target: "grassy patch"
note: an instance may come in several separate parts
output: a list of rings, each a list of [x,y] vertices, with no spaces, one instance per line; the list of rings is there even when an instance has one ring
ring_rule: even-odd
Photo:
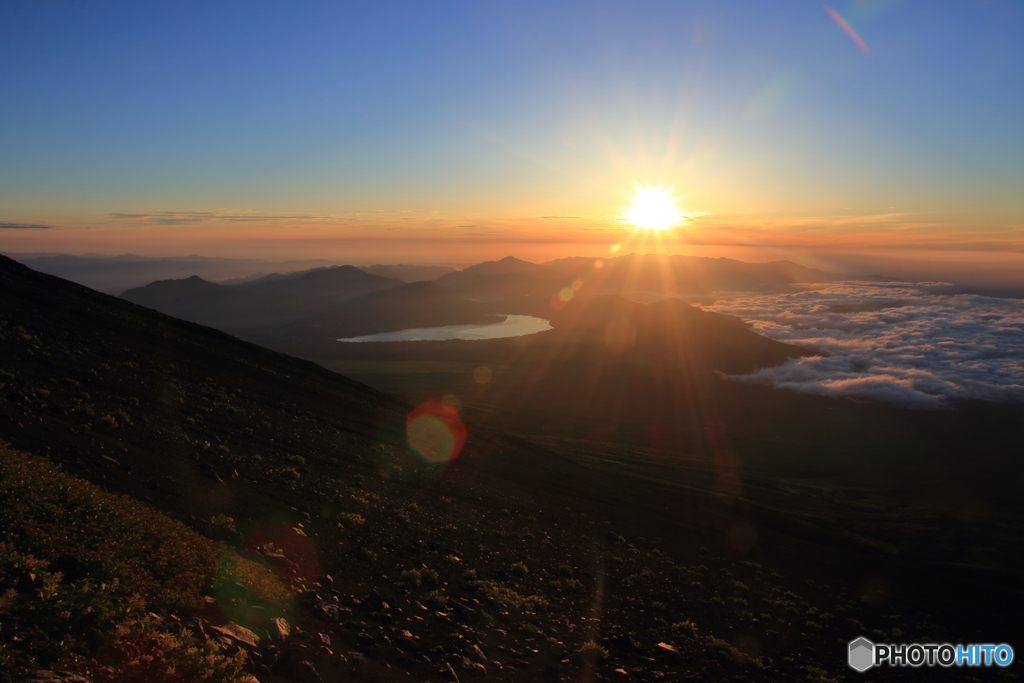
[[[524,596],[496,581],[478,581],[472,584],[477,592],[484,597],[492,600],[499,604],[524,611],[535,612],[543,611],[548,603],[544,597],[535,595]]]
[[[0,669],[18,671],[59,666],[105,681],[125,680],[129,670],[148,671],[147,680],[175,680],[175,672],[187,673],[195,681],[233,681],[240,676],[240,661],[214,648],[160,631],[147,613],[164,609],[186,614],[202,605],[202,594],[227,577],[268,600],[288,599],[285,590],[266,569],[239,557],[220,544],[200,536],[182,524],[128,498],[110,494],[85,481],[66,474],[45,460],[0,446],[0,606],[0,617],[6,637],[0,647]]]

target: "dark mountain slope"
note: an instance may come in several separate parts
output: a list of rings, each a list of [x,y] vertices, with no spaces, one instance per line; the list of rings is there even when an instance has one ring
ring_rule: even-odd
[[[666,299],[646,306],[618,296],[608,295],[589,299],[574,300],[551,319],[554,332],[549,335],[562,341],[593,346],[598,356],[623,355],[630,364],[642,363],[656,367],[663,372],[687,368],[691,370],[715,370],[730,373],[747,373],[759,368],[781,364],[790,358],[809,356],[814,353],[798,347],[774,341],[755,333],[741,320],[696,308],[676,299]]]

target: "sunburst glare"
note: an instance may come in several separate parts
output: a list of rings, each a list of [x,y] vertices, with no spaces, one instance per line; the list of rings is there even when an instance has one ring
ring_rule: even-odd
[[[637,189],[633,197],[632,204],[628,211],[621,219],[639,229],[660,231],[669,229],[683,222],[686,217],[679,208],[675,196],[668,190],[662,187],[642,187]]]

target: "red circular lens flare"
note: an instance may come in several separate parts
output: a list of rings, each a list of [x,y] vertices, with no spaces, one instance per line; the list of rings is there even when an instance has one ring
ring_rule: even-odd
[[[444,462],[455,459],[460,453],[467,437],[466,428],[455,407],[442,401],[430,400],[414,408],[406,417],[407,441],[410,447],[426,460],[432,462]]]

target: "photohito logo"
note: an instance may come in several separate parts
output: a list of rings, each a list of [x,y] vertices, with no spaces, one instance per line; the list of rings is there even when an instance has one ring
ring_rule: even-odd
[[[862,636],[848,643],[848,663],[851,668],[861,673],[875,666],[883,665],[906,667],[933,666],[938,665],[943,667],[960,666],[992,666],[1007,667],[1013,662],[1014,654],[1012,647],[1006,644],[945,644],[925,643],[897,644],[876,644]]]

